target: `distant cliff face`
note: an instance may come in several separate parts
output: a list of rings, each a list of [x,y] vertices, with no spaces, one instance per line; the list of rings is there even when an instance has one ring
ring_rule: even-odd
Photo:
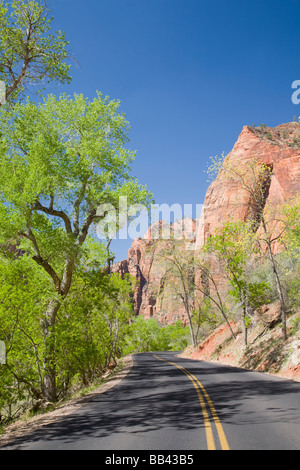
[[[272,167],[272,174],[266,195],[265,208],[269,205],[280,204],[292,197],[300,194],[300,123],[289,123],[273,128],[262,126],[255,128],[245,126],[232,150],[226,157],[226,161],[233,165],[246,164],[255,157],[257,161]],[[137,284],[134,295],[135,312],[148,318],[153,316],[163,323],[171,323],[177,319],[186,320],[183,306],[181,302],[168,287],[173,280],[168,278],[164,268],[155,256],[155,249],[157,241],[153,240],[152,233],[158,227],[152,227],[147,233],[143,239],[136,239],[129,250],[127,259],[115,265],[112,270],[121,274],[129,273],[137,279]],[[211,234],[229,218],[244,220],[249,206],[249,198],[245,197],[241,204],[241,189],[238,184],[229,181],[227,176],[221,171],[215,180],[209,187],[207,191],[200,220],[194,221],[193,229],[196,233],[196,239],[189,238],[191,243],[200,248]],[[186,241],[182,245],[182,250],[186,249]]]
[[[137,284],[135,288],[133,297],[135,309],[135,312],[148,318],[155,317],[162,323],[172,323],[180,318],[185,325],[186,321],[185,311],[183,306],[170,287],[172,281],[169,277],[163,264],[157,255],[157,246],[164,243],[157,239],[157,231],[161,230],[161,223],[151,226],[143,238],[135,239],[128,253],[127,259],[115,264],[112,269],[113,272],[118,272],[122,275],[126,274],[130,274],[137,279]],[[190,231],[188,234],[182,229],[182,236],[189,241],[184,241],[183,250],[187,243],[195,243],[195,239],[192,238]],[[196,223],[190,219],[184,224],[189,227],[194,235],[196,232]],[[182,221],[178,222],[181,226]]]
[[[279,204],[300,193],[300,123],[290,123],[281,125],[275,128],[258,128],[244,127],[232,151],[227,155],[226,160],[230,162],[230,166],[246,164],[255,157],[257,161],[272,167],[272,175],[266,201],[266,206]],[[198,231],[197,241],[200,247],[205,242],[208,236],[213,234],[216,228],[221,226],[229,218],[244,220],[250,199],[246,197],[242,205],[239,196],[241,189],[237,184],[233,184],[225,173],[220,172],[217,178],[210,186],[207,191]]]

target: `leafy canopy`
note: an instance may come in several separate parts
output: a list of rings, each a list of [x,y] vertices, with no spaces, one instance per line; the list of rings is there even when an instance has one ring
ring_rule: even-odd
[[[98,205],[109,203],[118,210],[119,196],[127,196],[128,204],[139,203],[149,204],[152,197],[146,187],[142,186],[129,174],[135,153],[127,149],[129,125],[124,115],[118,112],[120,103],[98,93],[96,98],[90,102],[81,95],[75,95],[73,99],[65,95],[58,97],[50,96],[38,105],[28,101],[24,104],[18,102],[12,109],[2,108],[0,115],[0,124],[2,131],[0,143],[0,244],[15,239],[23,239],[23,249],[33,255],[38,263],[43,266],[58,284],[58,282],[49,266],[52,261],[57,269],[66,258],[75,260],[79,248],[83,245],[92,226],[98,221],[97,211]]]
[[[69,83],[71,79],[69,72],[70,66],[66,62],[68,55],[66,48],[68,44],[64,33],[60,32],[51,33],[51,26],[52,18],[49,18],[49,11],[42,2],[34,0],[14,0],[10,3],[0,0],[0,80],[6,84],[6,99],[15,102],[29,86],[34,86],[44,82],[57,81],[61,83]]]

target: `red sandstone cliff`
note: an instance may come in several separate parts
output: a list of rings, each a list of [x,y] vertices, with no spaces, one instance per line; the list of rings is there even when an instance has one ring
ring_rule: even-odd
[[[300,123],[287,123],[274,128],[270,128],[263,126],[256,128],[245,126],[232,150],[225,159],[232,165],[248,164],[254,157],[259,162],[272,166],[272,174],[266,196],[265,207],[282,203],[292,197],[300,194]],[[160,322],[172,322],[178,318],[185,320],[184,307],[167,285],[173,280],[167,278],[166,273],[162,265],[158,263],[154,255],[154,242],[151,231],[157,230],[157,227],[151,228],[143,239],[136,239],[129,250],[127,259],[115,265],[113,270],[122,274],[129,273],[137,279],[137,284],[134,295],[135,311],[147,317],[155,316]],[[249,196],[243,194],[241,203],[241,189],[237,183],[230,181],[222,170],[207,191],[201,217],[198,221],[197,230],[195,221],[192,229],[197,232],[196,240],[191,238],[189,233],[190,243],[196,243],[196,246],[201,247],[209,235],[213,234],[216,228],[221,226],[228,218],[244,219],[249,206]]]
[[[232,151],[227,155],[226,160],[232,165],[246,164],[255,157],[259,162],[272,166],[272,173],[266,206],[279,204],[298,194],[300,190],[300,139],[300,123],[290,123],[281,125],[275,128],[258,128],[244,127]],[[229,218],[244,219],[249,201],[245,196],[244,204],[240,204],[239,193],[241,189],[238,185],[229,180],[225,173],[220,172],[217,178],[210,186],[207,191],[196,241],[202,246],[207,237],[211,234]],[[236,203],[239,198],[239,204]]]
[[[115,264],[112,268],[113,272],[118,272],[122,275],[126,274],[130,274],[137,279],[137,284],[134,291],[134,303],[136,313],[144,315],[146,318],[155,317],[162,323],[171,323],[180,318],[185,323],[186,319],[183,305],[174,294],[173,290],[169,288],[170,280],[163,265],[156,256],[156,243],[164,243],[157,240],[157,230],[161,233],[162,223],[151,226],[143,238],[136,239],[129,250],[127,259]],[[190,219],[187,219],[182,230],[182,236],[186,239],[191,240],[186,243],[195,243],[195,238],[190,234],[196,235],[196,223]],[[177,225],[184,223],[181,221],[175,225],[175,231]],[[183,230],[188,227],[188,232]],[[174,229],[172,225],[171,233]]]

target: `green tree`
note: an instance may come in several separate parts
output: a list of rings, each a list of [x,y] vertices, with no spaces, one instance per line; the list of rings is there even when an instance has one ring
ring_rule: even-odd
[[[147,320],[142,316],[137,316],[132,322],[128,330],[127,337],[127,346],[126,353],[137,352],[145,352],[163,350],[169,350],[170,346],[169,342],[170,340],[166,329],[162,327],[158,324],[157,320],[152,318]]]
[[[267,210],[266,205],[273,172],[273,168],[272,164],[267,164],[257,160],[256,157],[246,163],[237,164],[225,159],[224,164],[221,170],[227,179],[239,187],[239,194],[240,200],[236,204],[241,204],[246,208],[245,217],[245,221],[249,223],[252,231],[259,235],[262,246],[262,252],[266,246],[268,259],[272,270],[281,310],[282,336],[285,341],[287,338],[287,330],[286,323],[287,311],[286,307],[282,280],[276,260],[276,243],[278,244],[282,238],[285,230],[284,227],[278,227],[277,212],[277,208],[269,206]]]
[[[133,307],[130,298],[132,287],[129,279],[123,279],[117,274],[106,275],[105,269],[91,269],[87,270],[83,269],[77,273],[69,295],[62,307],[59,316],[59,321],[57,327],[57,364],[59,371],[59,380],[61,392],[65,393],[68,386],[77,375],[83,385],[87,385],[101,375],[110,365],[114,365],[123,352],[125,345],[125,335],[130,319],[133,314]]]
[[[55,332],[56,339],[55,346],[56,388],[57,398],[63,398],[74,387],[86,385],[102,376],[109,366],[121,356],[125,345],[125,335],[133,310],[130,295],[132,291],[131,279],[123,279],[117,275],[107,275],[105,267],[105,256],[104,247],[93,240],[89,239],[79,267],[76,271],[69,294],[63,302],[58,314]],[[9,256],[5,253],[0,259],[0,279],[2,286],[0,293],[0,334],[7,346],[7,361],[0,369],[0,424],[9,421],[32,402],[34,408],[45,399],[44,378],[47,372],[44,367],[45,343],[43,329],[43,313],[52,290],[50,280],[46,272],[27,255],[17,256],[13,253]]]
[[[203,321],[207,321],[214,324],[216,317],[214,312],[216,308],[222,316],[228,327],[232,337],[236,339],[235,333],[232,328],[228,317],[226,304],[222,298],[222,293],[216,279],[220,277],[220,273],[215,273],[215,264],[212,260],[209,254],[209,245],[207,244],[202,247],[202,249],[195,252],[194,261],[194,268],[197,275],[198,279],[195,279],[195,290],[197,291],[196,300],[197,298],[198,316],[197,322],[198,328]]]
[[[251,281],[251,271],[255,262],[255,238],[252,230],[249,229],[249,224],[239,221],[235,222],[226,222],[223,227],[216,230],[215,234],[207,240],[206,247],[207,251],[215,254],[219,263],[221,263],[229,281],[231,288],[230,295],[241,305],[242,309],[241,322],[242,326],[244,347],[247,347],[247,332],[251,319],[249,313],[251,308],[257,306],[258,300],[261,296],[263,291],[269,287],[266,284],[258,281]]]
[[[120,103],[99,94],[91,103],[81,95],[75,95],[73,99],[63,95],[58,99],[52,95],[39,106],[28,101],[25,105],[18,103],[10,110],[0,113],[2,133],[0,144],[0,242],[3,246],[15,240],[20,246],[47,275],[52,287],[43,316],[43,334],[45,343],[44,364],[44,394],[48,401],[56,401],[55,327],[59,310],[70,290],[73,275],[79,265],[88,234],[104,216],[98,209],[101,204],[110,204],[117,212],[119,196],[127,196],[128,204],[139,203],[149,204],[151,197],[149,191],[129,175],[135,153],[127,149],[129,125],[124,115],[118,112]]]
[[[43,395],[43,364],[44,344],[41,326],[42,317],[41,313],[45,308],[51,289],[47,274],[25,253],[21,256],[5,252],[5,256],[0,255],[0,280],[1,284],[0,297],[0,336],[6,343],[6,363],[0,367],[0,408],[1,422],[9,420],[22,409],[23,403],[27,403],[28,399],[39,400]]]
[[[194,259],[194,254],[192,250],[187,250],[184,241],[171,238],[170,240],[166,240],[158,243],[154,251],[154,255],[165,269],[165,275],[170,289],[180,300],[183,303],[190,331],[191,343],[194,348],[196,344],[196,340],[193,322],[193,312],[195,305]]]
[[[6,100],[13,103],[22,96],[25,90],[45,84],[51,81],[56,81],[62,83],[68,83],[71,79],[69,72],[70,66],[66,62],[68,55],[66,48],[68,43],[63,32],[50,33],[52,20],[49,16],[49,11],[42,2],[34,0],[14,0],[10,3],[0,0],[0,80],[6,84]]]
[[[300,243],[300,203],[299,198],[294,198],[287,203],[283,205],[282,210],[282,221],[284,221],[284,225],[285,229],[283,233],[282,240],[283,245],[296,259],[299,255]]]
[[[280,259],[283,266],[282,270],[284,275],[285,289],[287,293],[287,300],[289,305],[289,309],[294,310],[298,308],[300,304],[299,298],[300,278],[299,274],[300,272],[300,207],[299,198],[294,198],[282,206],[281,226],[285,228],[281,242],[281,252]]]
[[[162,351],[175,350],[183,350],[187,345],[187,338],[189,334],[188,327],[184,327],[181,321],[178,321],[170,325],[160,325],[158,321],[154,318],[146,319],[142,316],[135,317],[128,328],[126,337],[125,338],[127,345],[124,350],[126,354],[137,352]]]

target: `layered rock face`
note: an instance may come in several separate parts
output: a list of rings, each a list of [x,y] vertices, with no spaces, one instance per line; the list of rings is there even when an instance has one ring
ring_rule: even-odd
[[[272,174],[266,200],[266,208],[271,205],[275,206],[281,204],[300,193],[300,123],[290,123],[281,125],[275,128],[252,128],[245,125],[233,149],[227,156],[225,161],[230,162],[231,167],[249,164],[254,159],[272,168]],[[208,237],[213,234],[216,228],[221,226],[227,219],[244,220],[249,206],[249,195],[244,193],[238,183],[229,180],[227,175],[221,171],[216,179],[210,186],[207,191],[197,235],[197,242],[201,247]]]
[[[182,303],[175,294],[171,286],[172,280],[168,275],[163,263],[157,254],[157,244],[165,243],[160,238],[162,235],[162,223],[151,226],[143,238],[135,239],[128,253],[127,259],[118,263],[113,266],[112,271],[120,273],[121,275],[130,274],[137,280],[133,296],[135,312],[142,315],[146,318],[156,317],[162,323],[172,323],[179,319],[185,324],[186,318],[184,307]],[[196,226],[196,222],[189,219],[184,221],[180,221],[171,228],[171,233],[176,233],[176,228],[180,228],[180,233],[186,241],[182,246],[184,250],[187,243],[195,244]]]
[[[227,156],[224,162],[230,162],[231,166],[249,165],[253,158],[273,169],[266,193],[265,210],[268,206],[281,204],[295,196],[300,195],[300,123],[287,123],[274,128],[270,128],[263,126],[253,128],[245,126],[231,152]],[[113,270],[122,274],[129,273],[137,279],[137,283],[134,294],[135,312],[148,318],[154,317],[163,323],[171,323],[178,319],[186,321],[184,307],[181,301],[170,287],[172,283],[162,263],[158,261],[155,255],[157,244],[156,237],[152,234],[162,227],[151,227],[143,239],[136,239],[129,250],[127,259],[115,265]],[[210,186],[207,191],[201,216],[198,221],[188,221],[189,233],[183,232],[183,236],[187,236],[189,242],[198,248],[202,246],[210,235],[230,218],[234,220],[245,220],[250,203],[249,194],[242,191],[238,183],[229,179],[224,172],[220,171],[217,177]],[[185,240],[182,245],[182,251],[188,248]],[[196,233],[195,237],[191,236],[191,232]]]

